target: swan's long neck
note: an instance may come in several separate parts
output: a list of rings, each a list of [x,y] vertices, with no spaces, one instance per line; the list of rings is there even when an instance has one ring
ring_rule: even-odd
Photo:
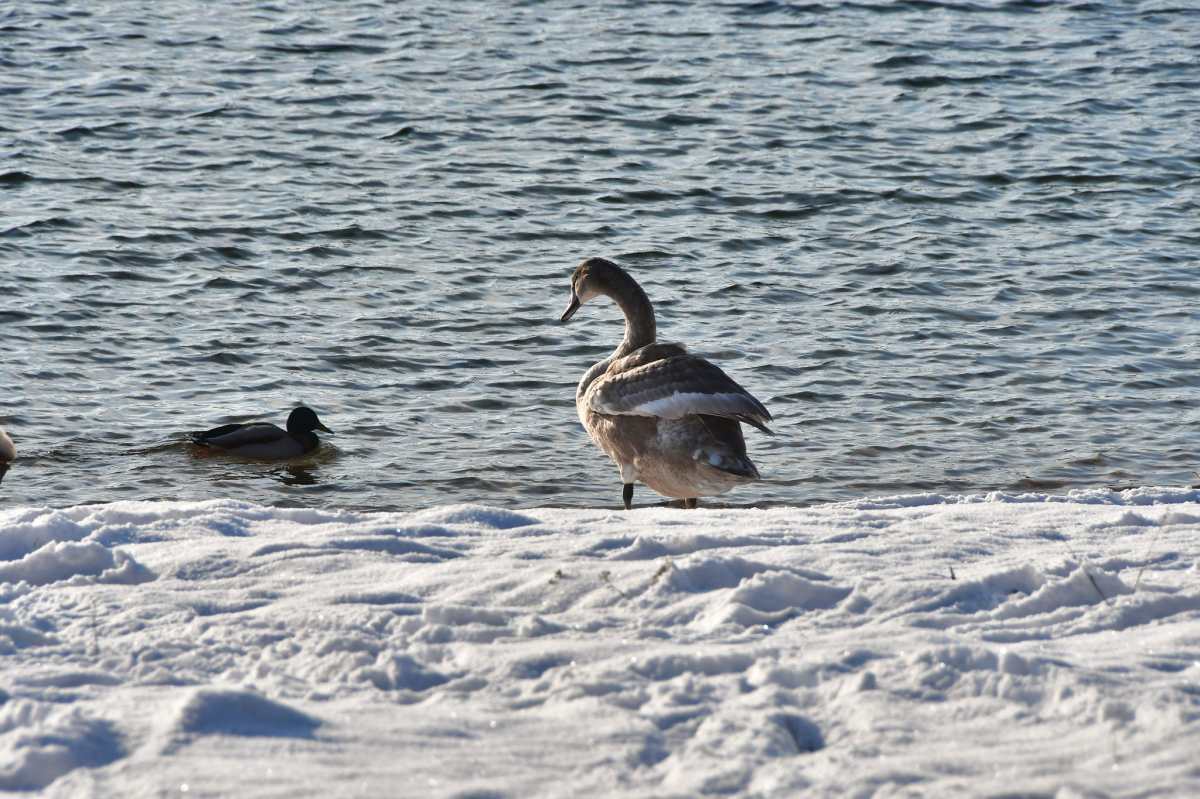
[[[595,364],[585,373],[577,388],[577,401],[582,397],[592,383],[609,368],[612,362],[656,341],[656,324],[652,305],[644,291],[634,279],[622,270],[614,270],[608,274],[602,293],[612,299],[621,311],[625,320],[625,334],[622,341],[610,356]]]
[[[633,278],[623,271],[617,271],[611,275],[606,293],[618,306],[624,315],[626,328],[624,340],[618,350],[623,348],[626,354],[656,341],[656,326],[653,308],[645,292]]]

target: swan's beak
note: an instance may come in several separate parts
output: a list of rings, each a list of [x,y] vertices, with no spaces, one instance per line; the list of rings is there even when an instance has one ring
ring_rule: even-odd
[[[322,423],[318,422],[316,426],[316,429],[320,430],[326,433],[334,434],[332,430],[323,425]]]
[[[560,318],[560,323],[564,323],[570,320],[581,305],[577,295],[573,291],[567,308]]]

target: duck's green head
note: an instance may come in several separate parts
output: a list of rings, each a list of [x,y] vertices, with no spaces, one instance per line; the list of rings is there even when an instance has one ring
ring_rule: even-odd
[[[308,433],[314,430],[319,430],[332,434],[332,430],[323,425],[314,411],[307,407],[301,406],[294,409],[290,414],[287,421],[287,430],[291,433]]]

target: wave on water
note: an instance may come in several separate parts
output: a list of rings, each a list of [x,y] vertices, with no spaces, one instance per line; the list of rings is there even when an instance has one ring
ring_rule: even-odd
[[[571,268],[589,255],[609,256],[633,272],[655,301],[661,335],[710,357],[767,404],[780,436],[750,442],[765,481],[729,497],[740,506],[815,504],[918,491],[976,492],[1190,483],[1197,462],[1194,250],[1197,158],[1188,121],[1200,114],[1193,70],[1200,17],[1186,9],[1087,3],[854,3],[582,6],[555,2],[502,8],[471,1],[417,10],[363,3],[235,4],[216,16],[175,0],[78,10],[51,3],[5,7],[0,162],[0,257],[7,267],[0,305],[0,423],[21,441],[22,459],[4,482],[4,505],[230,497],[258,503],[402,511],[454,500],[512,507],[616,504],[612,467],[579,429],[571,402],[577,379],[621,337],[615,310],[595,308],[569,329],[557,325]],[[314,406],[339,434],[301,483],[273,468],[196,461],[183,444],[182,430],[279,415],[299,403]]]

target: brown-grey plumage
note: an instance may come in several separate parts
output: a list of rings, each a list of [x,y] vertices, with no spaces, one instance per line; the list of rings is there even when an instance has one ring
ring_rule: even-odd
[[[677,419],[692,413],[725,417],[749,424],[770,434],[763,421],[772,417],[762,404],[711,362],[687,353],[682,346],[674,344],[651,344],[612,364],[597,383],[589,401],[600,413],[650,415],[671,419]]]
[[[9,469],[12,462],[17,458],[17,452],[14,443],[2,428],[0,428],[0,482]]]
[[[580,419],[592,438],[617,464],[625,484],[623,497],[626,508],[631,506],[632,484],[639,480],[662,495],[684,499],[686,507],[695,507],[696,497],[722,494],[743,483],[760,478],[747,452],[739,423],[747,423],[771,435],[766,425],[773,418],[762,404],[715,365],[676,344],[658,342],[652,304],[636,281],[618,265],[599,257],[585,260],[572,274],[570,303],[561,320],[567,322],[584,303],[597,296],[613,298],[625,317],[627,333],[611,356],[590,367],[578,385],[576,403]]]
[[[329,433],[333,433],[320,422],[315,412],[301,405],[289,414],[286,431],[273,424],[265,423],[233,424],[225,425],[206,431],[189,433],[191,442],[205,448],[215,449],[237,456],[260,460],[281,460],[300,456],[316,449],[320,441],[313,431],[320,430]]]

